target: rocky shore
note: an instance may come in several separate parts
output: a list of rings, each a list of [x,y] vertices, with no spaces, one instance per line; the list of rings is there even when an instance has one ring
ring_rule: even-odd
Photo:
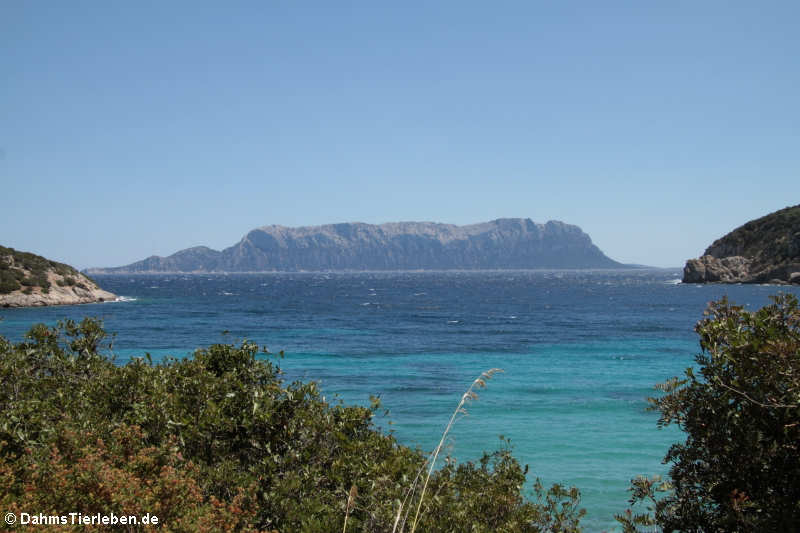
[[[709,246],[700,258],[688,260],[684,268],[683,283],[751,283],[800,284],[800,205],[786,208],[749,222],[726,235]]]
[[[8,294],[0,295],[0,307],[27,307],[61,305],[71,305],[115,301],[117,296],[94,285],[84,288],[79,286],[51,288],[48,293],[43,293],[39,287],[28,294],[18,291]]]
[[[95,282],[72,267],[61,263],[55,262],[34,254],[0,246],[0,308],[60,305],[69,305],[115,301],[117,296],[100,288]]]

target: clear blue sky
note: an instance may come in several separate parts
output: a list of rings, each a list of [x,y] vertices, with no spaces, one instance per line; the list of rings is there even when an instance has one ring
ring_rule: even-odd
[[[795,1],[545,2],[50,2],[4,0],[0,7],[0,243],[83,267],[114,266],[200,244],[219,249],[235,243],[251,228],[267,224],[308,225],[348,221],[424,220],[463,224],[503,217],[529,217],[539,222],[555,219],[579,225],[614,260],[677,267],[735,226],[800,200],[800,3]]]

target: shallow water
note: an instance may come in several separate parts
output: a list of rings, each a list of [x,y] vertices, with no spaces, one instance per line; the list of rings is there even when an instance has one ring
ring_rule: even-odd
[[[588,532],[614,528],[613,514],[626,508],[628,480],[638,474],[666,473],[661,461],[670,443],[682,438],[677,428],[656,429],[657,414],[645,411],[647,396],[654,394],[653,385],[679,373],[692,364],[699,345],[692,329],[708,302],[727,294],[733,302],[758,308],[779,290],[800,293],[798,287],[677,285],[678,270],[642,270],[638,271],[548,271],[409,273],[96,276],[101,285],[129,301],[81,306],[0,310],[0,334],[17,341],[32,324],[93,315],[104,319],[107,330],[117,334],[114,350],[119,363],[148,352],[157,360],[166,355],[185,356],[195,347],[247,338],[287,355],[279,362],[288,379],[317,380],[327,397],[337,396],[350,403],[368,404],[370,395],[379,395],[390,416],[375,420],[384,429],[394,431],[401,442],[428,450],[435,446],[450,415],[466,388],[484,369],[502,368],[455,427],[447,450],[460,461],[472,460],[502,445],[498,435],[511,439],[515,455],[545,482],[579,486],[588,514],[584,522]]]

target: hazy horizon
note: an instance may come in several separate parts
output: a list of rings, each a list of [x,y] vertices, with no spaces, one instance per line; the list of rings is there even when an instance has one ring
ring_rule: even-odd
[[[781,1],[763,5],[733,1],[652,3],[622,2],[505,3],[500,6],[466,2],[412,3],[388,6],[365,2],[329,3],[186,2],[121,4],[22,2],[0,4],[0,117],[0,184],[6,201],[0,213],[0,243],[84,268],[126,265],[152,255],[166,256],[197,244],[220,250],[237,242],[248,230],[265,225],[310,226],[341,222],[431,221],[461,225],[503,218],[558,220],[579,226],[605,254],[618,262],[677,268],[734,228],[781,208],[799,203],[800,42],[796,30],[800,3]]]

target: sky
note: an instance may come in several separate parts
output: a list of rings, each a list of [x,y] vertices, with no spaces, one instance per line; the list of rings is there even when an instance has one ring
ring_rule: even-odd
[[[623,262],[675,268],[744,222],[800,201],[800,2],[719,1],[329,2],[146,2],[0,0],[0,243],[84,268],[115,266],[201,244],[220,249],[234,244],[252,228],[273,224],[296,226],[343,222],[433,221],[464,225],[509,216],[579,225],[608,256]]]

